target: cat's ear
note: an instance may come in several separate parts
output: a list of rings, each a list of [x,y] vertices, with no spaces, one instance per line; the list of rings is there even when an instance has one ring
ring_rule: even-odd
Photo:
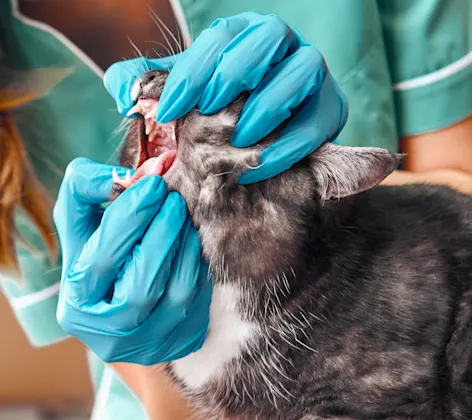
[[[403,155],[398,153],[392,153],[385,149],[370,147],[357,147],[341,146],[327,143],[310,156],[312,169],[317,185],[321,200],[325,201],[338,199],[360,193],[377,185],[398,167],[401,162]]]

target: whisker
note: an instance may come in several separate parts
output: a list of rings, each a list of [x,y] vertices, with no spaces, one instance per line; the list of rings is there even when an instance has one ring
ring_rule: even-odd
[[[112,136],[118,135],[124,131],[129,128],[129,126],[131,123],[131,119],[125,118],[123,118],[119,125],[115,129],[112,134]]]
[[[155,53],[158,58],[162,58],[163,57],[162,54],[158,53],[155,48],[152,48],[153,52]]]
[[[119,153],[121,148],[126,140],[126,138],[127,137],[123,136],[122,141],[121,139],[113,152],[112,151],[109,157],[106,161],[105,163],[108,164],[113,160],[115,160],[115,158]]]
[[[128,39],[131,44],[135,50],[139,55],[136,57],[140,58],[139,57],[145,58],[141,51],[138,48],[128,36]],[[145,70],[148,71],[150,70],[148,65],[147,64],[145,60],[143,60],[143,64],[145,65]]]
[[[160,23],[164,28],[170,35],[173,40],[175,41],[176,45],[180,51],[181,53],[182,51],[182,46],[178,41],[174,34],[172,32],[157,14],[149,7],[150,10],[152,14]]]
[[[232,171],[228,171],[219,173],[216,174],[212,174],[214,177],[221,176],[228,174],[230,174],[234,172]]]
[[[152,41],[150,40],[148,41],[144,41],[146,42],[155,44],[159,45],[164,48],[169,56],[170,56],[174,55],[172,53],[167,46],[166,46],[160,42],[156,41]]]
[[[133,54],[135,58],[140,58],[141,56],[142,55],[138,52],[140,51],[136,51],[137,48],[133,44],[129,38],[128,39],[133,46],[134,48]]]
[[[150,13],[149,16],[153,21],[156,25],[168,44],[169,48],[172,52],[171,56],[172,55],[176,55],[176,54],[168,38],[163,30],[160,25],[158,20]],[[152,13],[152,8],[151,11]]]

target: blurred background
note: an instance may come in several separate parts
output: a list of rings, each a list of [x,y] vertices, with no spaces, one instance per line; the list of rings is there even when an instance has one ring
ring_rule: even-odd
[[[118,59],[127,59],[135,57],[136,53],[130,42],[130,39],[143,54],[149,57],[155,57],[156,53],[168,56],[167,43],[150,14],[151,9],[177,37],[178,29],[168,0],[134,0],[130,1],[116,0],[95,0],[91,1],[77,0],[19,0],[20,12],[26,16],[45,23],[55,28],[66,36],[104,70]]]
[[[3,336],[9,338],[1,340],[0,351],[0,420],[78,419],[83,418],[88,418],[92,405],[92,390],[83,346],[75,340],[70,339],[54,345],[39,349],[33,348],[20,328],[5,298],[0,293],[0,330]]]
[[[21,330],[4,296],[0,292],[0,328],[3,338],[0,342],[0,420],[77,420],[90,418],[90,411],[92,407],[92,389],[83,345],[72,339],[53,345],[37,349],[32,347]],[[146,56],[168,55],[167,42],[150,15],[150,7],[177,37],[178,31],[171,7],[167,0],[19,0],[18,5],[21,13],[25,16],[52,26],[64,34],[99,66],[104,70],[116,60],[135,58],[136,52],[130,41]]]

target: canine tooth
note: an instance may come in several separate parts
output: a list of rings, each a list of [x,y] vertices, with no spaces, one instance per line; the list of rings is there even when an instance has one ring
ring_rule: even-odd
[[[142,107],[140,103],[139,102],[131,108],[126,115],[128,117],[136,113],[138,113],[142,114]]]
[[[113,168],[112,173],[113,182],[115,183],[119,183],[121,180],[122,179],[118,176],[116,168]]]
[[[151,126],[152,125],[147,123],[149,122],[147,120],[145,126],[145,131],[146,135],[149,135],[152,129]],[[149,141],[149,138],[148,139]]]
[[[174,141],[175,143],[176,139],[175,130],[172,130],[172,141]]]
[[[125,180],[126,184],[129,185],[131,181],[131,179],[130,170],[127,170]]]
[[[151,119],[155,120],[155,119],[157,115],[157,107],[154,107],[152,110],[145,115],[145,119]]]

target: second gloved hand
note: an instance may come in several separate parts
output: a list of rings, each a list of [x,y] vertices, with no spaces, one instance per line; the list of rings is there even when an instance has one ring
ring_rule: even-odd
[[[199,237],[188,216],[184,199],[177,193],[167,194],[166,185],[160,177],[147,177],[126,190],[104,212],[100,204],[108,202],[112,183],[112,167],[95,163],[85,159],[77,159],[68,166],[54,210],[54,220],[57,227],[63,254],[62,280],[57,313],[58,322],[64,330],[84,343],[105,362],[127,362],[149,365],[181,358],[199,349],[205,338],[208,326],[212,285],[208,273],[208,267],[202,258]],[[119,175],[124,176],[124,168],[119,168]]]
[[[245,184],[264,180],[283,172],[315,150],[325,142],[334,140],[344,126],[348,115],[347,101],[334,80],[320,52],[275,15],[263,15],[247,12],[229,18],[216,20],[208,29],[204,30],[188,49],[174,58],[175,64],[169,64],[169,59],[147,60],[139,65],[143,69],[171,69],[159,103],[157,121],[165,123],[180,118],[196,106],[203,114],[212,114],[222,109],[234,100],[242,91],[252,91],[241,114],[232,143],[235,147],[247,147],[255,144],[276,128],[296,111],[296,115],[284,130],[279,140],[261,152],[261,165],[244,173],[238,181]],[[105,73],[105,86],[117,102],[119,111],[125,115],[132,106],[130,91],[132,82],[136,77],[139,58],[114,64]]]

